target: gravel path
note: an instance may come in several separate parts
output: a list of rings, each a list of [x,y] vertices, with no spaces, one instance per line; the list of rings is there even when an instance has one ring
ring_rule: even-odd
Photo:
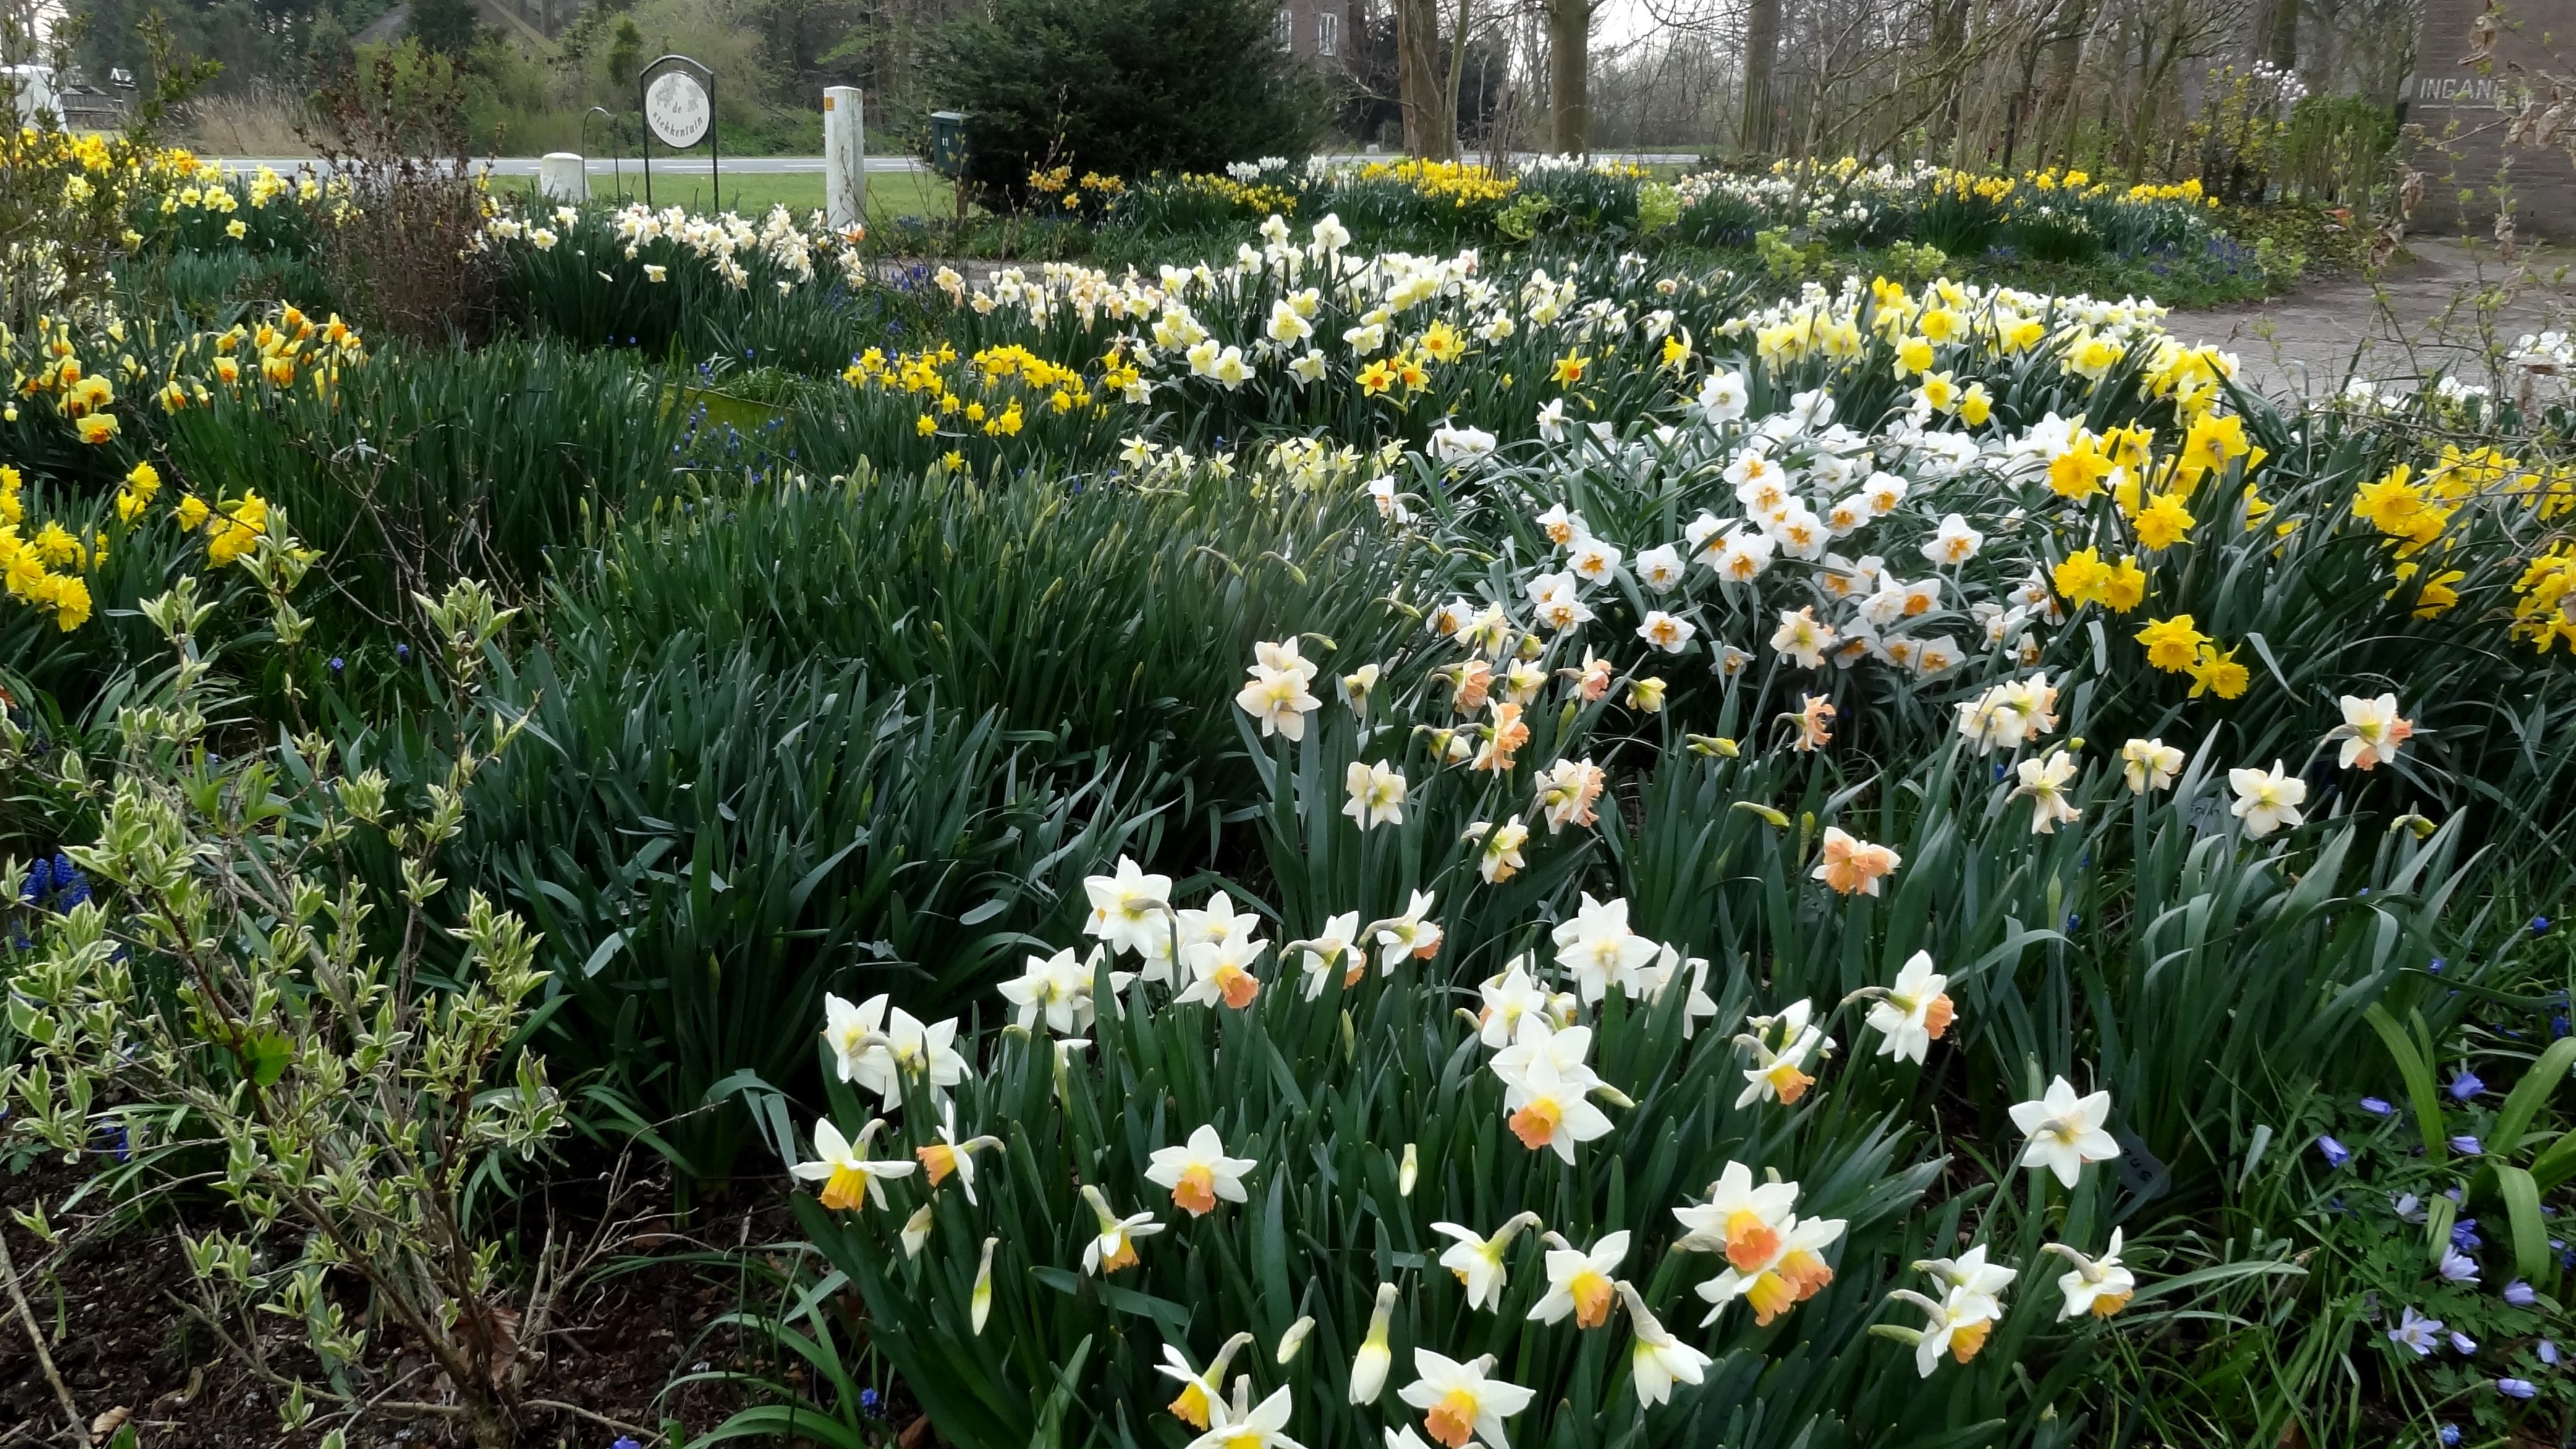
[[[2415,237],[2377,279],[2345,278],[2297,289],[2288,296],[2233,309],[2173,312],[2166,325],[2177,338],[2215,343],[2239,354],[2245,379],[2269,393],[2315,395],[2338,391],[2349,375],[2404,388],[2444,371],[2494,386],[2484,359],[2492,349],[2509,350],[2524,333],[2576,328],[2576,252],[2538,247],[2523,251],[2517,267],[2503,263],[2491,241]]]

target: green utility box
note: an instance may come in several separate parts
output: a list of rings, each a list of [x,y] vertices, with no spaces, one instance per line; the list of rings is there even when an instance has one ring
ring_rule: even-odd
[[[961,112],[941,111],[930,113],[929,162],[934,172],[953,181],[963,178],[967,160],[966,125],[968,117]]]

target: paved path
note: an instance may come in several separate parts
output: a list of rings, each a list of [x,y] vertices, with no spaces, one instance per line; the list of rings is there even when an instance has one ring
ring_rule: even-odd
[[[2497,385],[2485,361],[2491,351],[2508,352],[2525,333],[2576,329],[2576,256],[2556,248],[2524,251],[2516,267],[2502,262],[2492,242],[2413,237],[2404,255],[2375,279],[2345,278],[2297,289],[2285,297],[2227,310],[2174,312],[2166,325],[2179,339],[2214,343],[2239,353],[2244,378],[2268,392],[2315,395],[2337,392],[2351,375],[2406,389],[2435,374],[2450,373],[2468,382]]]

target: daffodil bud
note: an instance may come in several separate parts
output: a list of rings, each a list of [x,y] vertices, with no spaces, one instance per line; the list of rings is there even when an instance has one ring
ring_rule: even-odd
[[[933,1228],[933,1209],[926,1201],[908,1219],[901,1230],[900,1237],[907,1258],[917,1257]]]
[[[1389,1338],[1390,1321],[1397,1294],[1396,1284],[1381,1283],[1366,1336],[1354,1359],[1348,1394],[1348,1401],[1355,1406],[1371,1404],[1377,1400],[1382,1392],[1392,1359]]]
[[[1315,1324],[1315,1319],[1310,1315],[1297,1319],[1282,1336],[1275,1354],[1275,1362],[1283,1367],[1292,1362],[1302,1348],[1303,1343]]]
[[[1407,1143],[1403,1148],[1398,1176],[1399,1196],[1409,1198],[1415,1187],[1419,1169],[1417,1144]]]
[[[983,1244],[979,1268],[970,1294],[970,1319],[973,1332],[980,1336],[988,1320],[992,1299],[992,1264],[999,1237],[988,1237]]]
[[[1734,803],[1732,808],[1747,811],[1774,828],[1786,828],[1790,823],[1789,817],[1778,809],[1750,801],[1739,801]]]

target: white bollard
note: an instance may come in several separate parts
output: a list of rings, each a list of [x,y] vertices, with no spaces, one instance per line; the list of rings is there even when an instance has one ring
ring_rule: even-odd
[[[860,89],[845,86],[827,88],[823,98],[824,162],[828,224],[836,229],[864,224],[866,211],[866,184],[862,97]]]
[[[546,154],[540,161],[538,177],[538,193],[545,199],[561,203],[578,203],[587,200],[588,192],[584,158],[576,153],[556,152]]]

